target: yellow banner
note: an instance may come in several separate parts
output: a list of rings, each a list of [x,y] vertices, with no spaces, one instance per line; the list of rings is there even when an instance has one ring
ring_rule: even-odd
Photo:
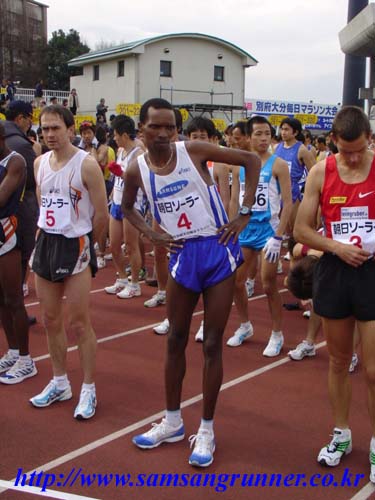
[[[188,120],[189,116],[189,115],[188,111],[184,108],[179,109],[180,113],[181,112],[183,123],[184,123]]]
[[[266,117],[273,126],[280,126],[281,122],[283,119],[288,117],[289,116],[281,115],[271,115]]]
[[[90,115],[77,115],[73,118],[75,118],[75,125],[76,129],[79,129],[80,124],[84,121],[88,121],[93,123],[94,125],[96,124],[96,120],[94,116]]]
[[[214,124],[216,129],[221,132],[224,132],[227,126],[225,120],[223,119],[212,119],[212,121]]]
[[[131,104],[133,103],[120,103],[118,104],[117,104],[115,109],[117,114],[124,114],[128,116],[139,116],[140,110],[141,108],[141,104],[137,103]]]
[[[295,114],[294,117],[300,121],[302,125],[316,124],[318,120],[318,116],[314,114]]]
[[[41,111],[41,109],[39,108],[34,108],[33,111],[32,121],[33,125],[39,125],[39,119]]]

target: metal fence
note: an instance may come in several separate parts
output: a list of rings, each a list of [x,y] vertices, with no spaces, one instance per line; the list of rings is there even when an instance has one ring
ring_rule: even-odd
[[[46,101],[49,105],[51,97],[57,97],[58,103],[62,104],[63,99],[68,98],[70,91],[65,91],[55,90],[43,89],[43,95],[42,99]],[[34,95],[35,89],[23,88],[18,88],[15,95],[15,99],[30,102],[34,99]]]

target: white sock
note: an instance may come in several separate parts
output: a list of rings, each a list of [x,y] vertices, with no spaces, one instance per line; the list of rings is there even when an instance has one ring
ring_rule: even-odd
[[[17,349],[10,349],[9,348],[8,353],[10,356],[15,358],[16,356],[18,359],[19,355],[19,350]]]
[[[374,453],[375,449],[375,436],[372,436],[371,442],[370,443],[370,447],[371,451],[373,451]]]
[[[161,290],[159,288],[157,294],[162,296],[166,296],[166,290]]]
[[[283,336],[282,335],[282,331],[273,331],[272,329],[272,335],[279,337]]]
[[[166,410],[165,418],[167,423],[171,426],[176,428],[180,426],[182,422],[181,413],[181,409],[179,409],[174,411],[170,411]]]
[[[81,388],[81,392],[86,391],[88,392],[93,391],[95,392],[95,383],[88,384],[84,383],[83,383]]]
[[[202,418],[201,420],[201,424],[200,425],[199,430],[203,430],[208,431],[212,433],[213,433],[213,420],[206,420]]]
[[[248,322],[241,323],[240,326],[242,328],[249,328],[251,324],[250,321],[246,321]]]
[[[19,360],[23,363],[30,363],[32,360],[30,354],[26,355],[22,355],[24,356],[20,355],[19,357]]]
[[[57,389],[60,390],[65,390],[69,385],[69,381],[67,375],[68,374],[65,374],[61,376],[55,376],[54,375],[53,380],[56,384]]]

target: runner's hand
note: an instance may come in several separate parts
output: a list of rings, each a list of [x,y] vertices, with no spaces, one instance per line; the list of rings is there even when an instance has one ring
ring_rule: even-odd
[[[373,258],[373,254],[370,253],[352,244],[348,244],[340,243],[335,250],[335,254],[342,260],[348,264],[354,267],[358,267],[371,258]]]
[[[155,231],[151,231],[153,232],[148,236],[154,246],[164,247],[168,249],[169,252],[173,253],[177,253],[177,248],[183,248],[183,240],[176,241],[170,234],[166,233],[160,233]]]
[[[235,243],[238,239],[239,235],[249,222],[250,216],[243,215],[239,215],[230,222],[220,227],[217,231],[217,233],[222,233],[218,243],[222,243],[226,246],[232,237]]]
[[[264,253],[264,259],[271,263],[275,263],[279,260],[281,250],[282,238],[280,238],[276,236],[274,236],[269,239],[263,249]]]

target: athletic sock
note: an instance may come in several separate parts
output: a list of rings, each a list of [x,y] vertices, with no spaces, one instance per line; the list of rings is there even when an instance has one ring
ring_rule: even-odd
[[[65,390],[69,385],[69,381],[67,375],[68,374],[65,374],[61,376],[55,376],[53,377],[53,381],[54,381],[58,390]]]
[[[30,354],[26,355],[21,355],[19,356],[19,360],[23,363],[30,363],[32,362],[32,358],[31,358]]]
[[[10,356],[14,358],[18,358],[19,356],[19,350],[17,349],[9,349],[8,352]]]
[[[250,321],[246,321],[248,322],[241,323],[240,326],[242,328],[249,328],[251,324]]]
[[[282,335],[282,331],[273,331],[272,329],[272,335],[279,337],[283,336]]]
[[[201,424],[200,425],[199,430],[203,430],[208,431],[212,433],[213,433],[213,420],[206,420],[202,418],[201,420]]]
[[[89,384],[83,383],[81,388],[81,392],[86,391],[96,391],[95,384],[96,383],[91,383]]]
[[[172,426],[172,427],[176,428],[180,426],[182,422],[181,413],[181,409],[179,409],[174,411],[170,411],[166,410],[165,418],[168,425]]]

